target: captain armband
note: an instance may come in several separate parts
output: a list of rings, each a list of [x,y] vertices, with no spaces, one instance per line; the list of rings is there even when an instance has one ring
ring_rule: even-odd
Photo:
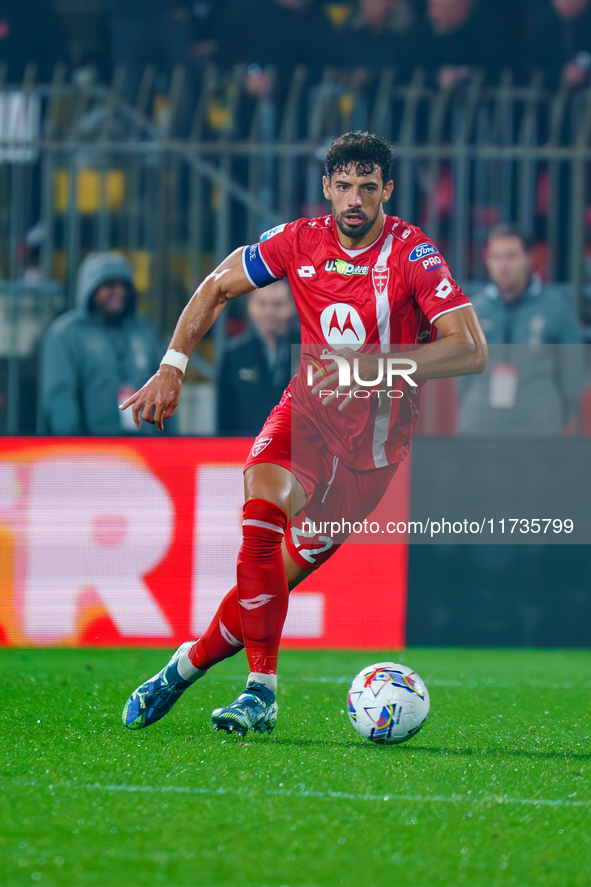
[[[262,256],[259,243],[244,247],[242,258],[243,269],[248,279],[254,287],[260,288],[275,282],[278,278],[273,274]]]

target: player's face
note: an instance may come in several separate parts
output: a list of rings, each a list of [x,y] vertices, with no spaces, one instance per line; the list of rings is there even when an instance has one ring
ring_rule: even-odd
[[[501,291],[522,291],[526,287],[530,271],[530,254],[525,250],[521,238],[514,236],[492,238],[488,245],[486,260],[487,268],[492,281],[498,286]]]
[[[376,223],[382,212],[383,205],[390,197],[394,182],[383,183],[381,170],[377,168],[370,175],[358,176],[353,165],[345,171],[333,173],[329,180],[325,175],[323,179],[324,195],[332,204],[332,211],[338,227],[345,237],[358,240],[364,237]]]

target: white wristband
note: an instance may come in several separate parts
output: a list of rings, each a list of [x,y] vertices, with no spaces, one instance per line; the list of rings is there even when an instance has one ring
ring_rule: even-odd
[[[183,353],[173,349],[167,351],[160,363],[160,365],[170,365],[179,369],[184,376],[189,359],[188,356]]]

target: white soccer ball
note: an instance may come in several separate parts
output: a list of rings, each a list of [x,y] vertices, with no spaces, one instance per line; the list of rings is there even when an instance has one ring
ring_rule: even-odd
[[[429,693],[424,683],[418,675],[405,665],[389,662],[381,662],[367,667],[356,676],[350,686],[347,697],[347,707],[350,720],[353,726],[364,739],[380,744],[394,744],[404,742],[417,734],[423,726],[428,716],[430,705]]]

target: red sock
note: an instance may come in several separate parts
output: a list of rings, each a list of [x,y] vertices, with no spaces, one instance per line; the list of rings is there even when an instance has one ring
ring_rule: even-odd
[[[238,602],[238,587],[234,586],[225,596],[205,633],[189,650],[188,655],[192,664],[201,670],[206,670],[221,661],[234,655],[244,647],[240,617],[240,608]]]
[[[243,639],[251,672],[266,674],[276,674],[279,644],[288,606],[288,584],[281,550],[281,546],[287,523],[287,515],[280,507],[264,499],[249,499],[243,509],[243,540],[237,562],[238,596]]]

